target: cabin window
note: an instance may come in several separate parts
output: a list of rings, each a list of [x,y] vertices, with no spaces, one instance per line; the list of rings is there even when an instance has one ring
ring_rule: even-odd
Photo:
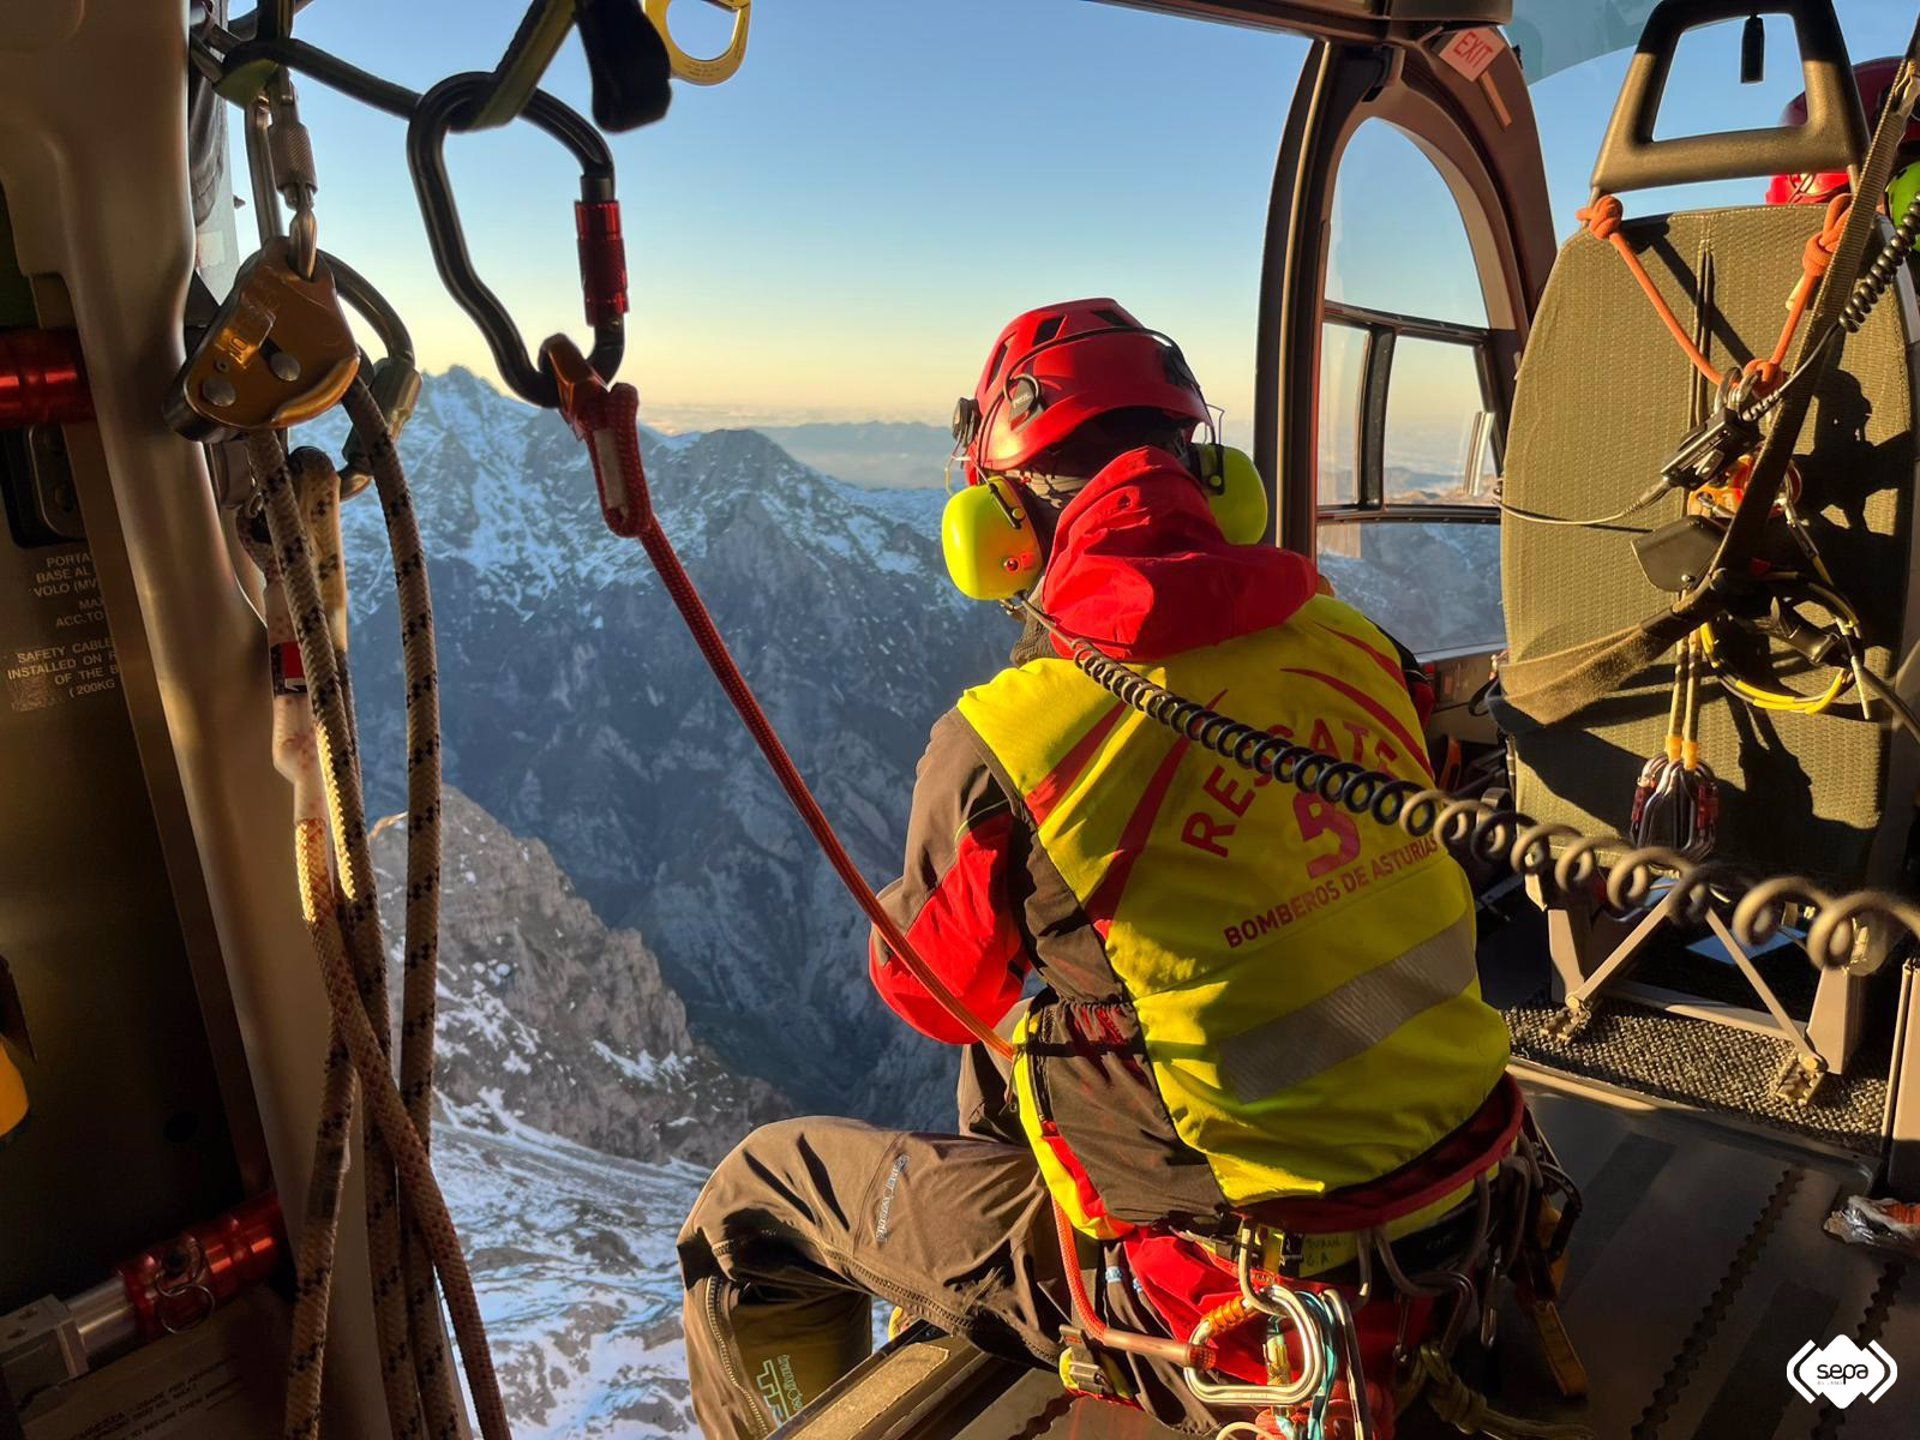
[[[1555,234],[1563,240],[1578,228],[1577,212],[1588,200],[1592,170],[1649,4],[1596,9],[1574,21],[1559,0],[1518,0],[1508,34],[1521,53],[1550,188]],[[1746,16],[1687,30],[1677,47],[1654,132],[1657,139],[1779,125],[1783,109],[1803,88],[1798,43],[1789,17],[1774,13],[1761,16],[1766,31],[1765,72],[1758,84],[1740,83],[1740,44]],[[1902,0],[1848,0],[1837,9],[1849,52],[1855,64],[1903,51],[1913,25],[1913,7]],[[1740,178],[1631,192],[1621,197],[1630,215],[1761,204],[1767,177]]]
[[[1322,570],[1340,595],[1363,609],[1404,643],[1422,653],[1498,647],[1505,632],[1500,610],[1497,481],[1502,435],[1489,395],[1490,342],[1484,298],[1464,222],[1446,182],[1411,138],[1377,119],[1363,124],[1348,144],[1337,180],[1322,336],[1318,416],[1317,551]]]
[[[1322,505],[1354,505],[1360,501],[1358,474],[1362,397],[1368,348],[1368,334],[1355,326],[1329,325],[1323,329],[1319,402],[1319,492]]]

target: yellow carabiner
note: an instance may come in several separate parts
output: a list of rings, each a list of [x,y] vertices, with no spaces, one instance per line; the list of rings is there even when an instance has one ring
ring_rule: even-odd
[[[687,54],[674,39],[667,16],[673,0],[645,0],[645,12],[659,32],[668,51],[673,72],[677,77],[697,85],[710,86],[723,83],[737,72],[745,56],[753,0],[707,0],[712,4],[734,12],[733,31],[725,51],[718,56],[704,59]]]

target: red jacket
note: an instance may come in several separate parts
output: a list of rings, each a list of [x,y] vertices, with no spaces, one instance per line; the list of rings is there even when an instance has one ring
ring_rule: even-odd
[[[1197,481],[1167,451],[1143,447],[1116,458],[1079,492],[1062,511],[1037,603],[1069,632],[1085,636],[1118,660],[1143,663],[1282,624],[1320,588],[1314,564],[1299,555],[1268,546],[1233,546],[1225,541]],[[966,722],[950,711],[935,727],[916,782],[904,876],[882,896],[918,951],[972,1011],[992,1023],[1003,1017],[1020,996],[1035,945],[1070,951],[1074,938],[1061,932],[1051,891],[1064,886],[1037,846],[1028,845],[1018,807],[1006,796]],[[877,939],[871,948],[870,974],[878,991],[897,1015],[931,1038],[961,1045],[971,1038],[902,966],[884,963]],[[1409,670],[1418,706],[1425,678]]]

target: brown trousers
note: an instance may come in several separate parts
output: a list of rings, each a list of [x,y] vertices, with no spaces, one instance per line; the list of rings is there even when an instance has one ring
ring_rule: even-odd
[[[755,1440],[768,1434],[871,1352],[873,1296],[969,1341],[984,1351],[1051,1369],[1058,1360],[1058,1330],[1069,1319],[1063,1264],[1050,1202],[1029,1148],[1008,1126],[1003,1089],[984,1055],[971,1051],[960,1089],[963,1136],[891,1131],[840,1118],[799,1119],[762,1127],[723,1160],[705,1186],[679,1237],[689,1375],[695,1415],[709,1440]],[[1114,1324],[1157,1330],[1132,1295],[1116,1250],[1089,1272],[1099,1307]],[[1132,1377],[1145,1402],[1164,1420],[1201,1430],[1214,1427],[1168,1380],[1141,1366]]]

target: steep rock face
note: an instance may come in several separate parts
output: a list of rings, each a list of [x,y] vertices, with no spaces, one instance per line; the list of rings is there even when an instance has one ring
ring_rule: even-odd
[[[684,1007],[638,933],[607,928],[559,870],[543,843],[513,835],[464,795],[449,788],[443,808],[443,905],[438,992],[437,1093],[465,1126],[510,1133],[523,1126],[629,1160],[714,1163],[752,1126],[787,1112],[772,1088],[724,1066],[689,1033]],[[383,911],[389,918],[395,1011],[398,1016],[406,836],[404,826],[393,826],[375,839],[375,859]]]
[[[506,399],[458,370],[429,381],[403,446],[430,555],[441,651],[448,776],[516,831],[539,836],[599,915],[645,934],[668,984],[684,998],[690,1030],[730,1067],[770,1081],[802,1107],[931,1125],[951,1117],[950,1058],[907,1032],[873,998],[865,976],[865,924],[799,824],[722,696],[637,545],[604,530],[585,454],[556,416]],[[929,725],[963,687],[993,673],[1011,636],[1004,618],[960,599],[946,583],[936,541],[940,491],[870,491],[839,483],[797,462],[759,433],[644,438],[649,477],[664,523],[752,683],[857,861],[876,884],[897,874],[913,772]],[[355,591],[355,665],[369,782],[382,809],[399,808],[402,744],[398,645],[385,541],[374,503],[351,505],[346,522]]]

